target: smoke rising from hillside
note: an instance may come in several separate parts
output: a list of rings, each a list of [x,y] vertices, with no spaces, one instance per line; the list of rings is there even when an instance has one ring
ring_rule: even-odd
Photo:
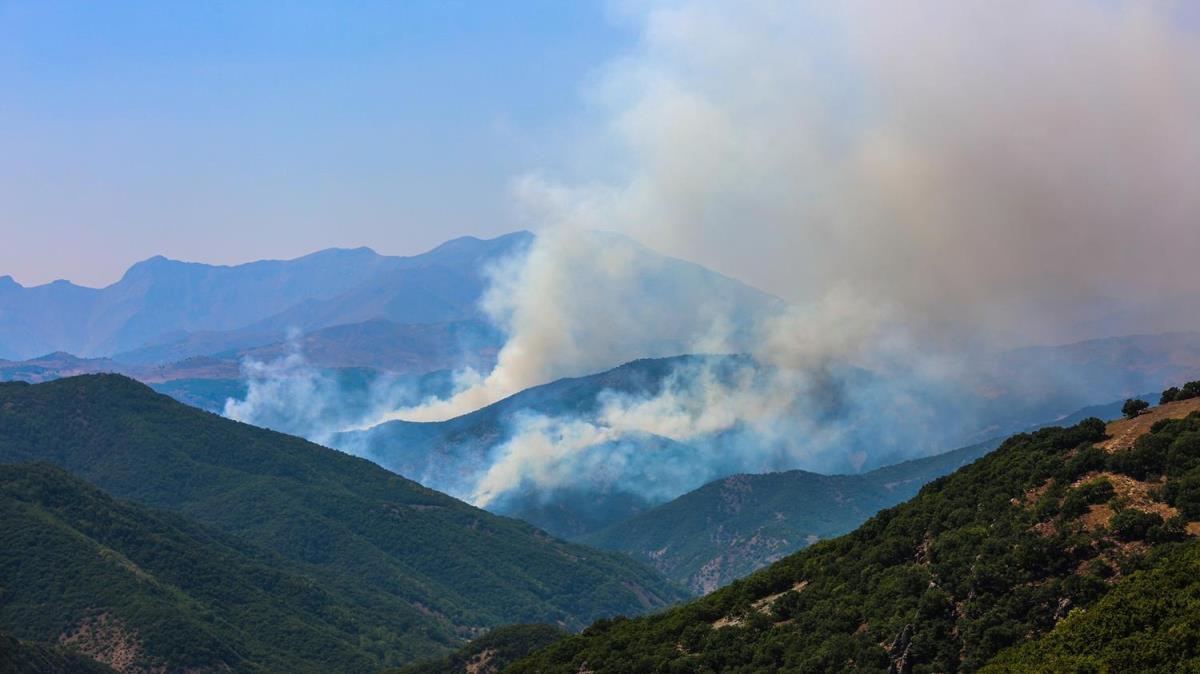
[[[381,417],[425,421],[452,418],[537,384],[596,371],[641,357],[682,352],[746,352],[784,374],[750,386],[699,378],[654,399],[612,400],[593,418],[526,416],[491,455],[474,487],[460,487],[482,504],[529,481],[544,489],[577,480],[587,449],[636,432],[689,441],[749,425],[760,431],[717,446],[694,461],[710,468],[731,455],[738,466],[811,467],[830,464],[828,453],[848,456],[876,450],[863,442],[882,432],[837,433],[833,424],[814,425],[803,414],[844,382],[830,380],[833,363],[862,368],[878,375],[855,396],[878,407],[845,423],[926,419],[933,425],[969,415],[969,410],[933,409],[904,391],[913,381],[966,389],[974,348],[1083,337],[1080,326],[1117,304],[1194,291],[1200,283],[1200,189],[1200,39],[1171,3],[1083,0],[1007,3],[978,0],[932,0],[916,5],[882,2],[694,1],[622,4],[621,13],[641,31],[636,47],[606,67],[588,96],[603,122],[580,147],[607,140],[593,175],[617,178],[572,184],[540,172],[516,181],[517,195],[542,228],[529,253],[496,270],[483,308],[510,336],[492,373],[471,375],[456,395],[393,411]],[[623,233],[659,251],[696,261],[777,294],[787,305],[658,285],[664,266],[618,237],[598,238],[593,229]],[[776,455],[771,436],[790,437],[789,450]],[[637,462],[626,475],[656,468]],[[1163,327],[1127,325],[1129,332]]]
[[[242,375],[248,385],[244,398],[227,398],[221,413],[228,418],[301,436],[318,443],[329,444],[336,432],[348,427],[361,426],[391,410],[418,402],[430,389],[438,390],[445,386],[445,382],[419,377],[407,377],[388,373],[364,374],[353,369],[339,371],[315,367],[304,356],[298,331],[288,335],[284,352],[276,358],[263,360],[248,358],[241,363]]]
[[[989,335],[1031,340],[1069,336],[1072,308],[1113,296],[1135,298],[1194,289],[1200,278],[1193,261],[1200,252],[1200,189],[1200,40],[1173,15],[1171,3],[1067,1],[1013,5],[945,0],[902,8],[890,3],[697,2],[633,3],[625,8],[643,36],[635,50],[609,66],[592,96],[606,113],[606,133],[625,161],[623,181],[573,187],[530,175],[519,181],[517,192],[546,227],[527,260],[499,276],[487,306],[510,329],[511,339],[494,373],[453,401],[410,412],[410,418],[445,418],[548,379],[587,371],[642,355],[660,327],[640,309],[658,306],[654,298],[636,298],[639,273],[628,256],[587,243],[580,229],[620,230],[657,249],[727,272],[798,303],[820,301],[832,291],[849,289],[864,302],[899,308],[929,338]],[[812,339],[777,355],[804,359],[830,346]],[[720,317],[710,317],[719,329],[693,332],[694,343],[721,349]],[[790,335],[766,332],[772,344],[788,344]]]
[[[1173,3],[1078,0],[1033,3],[940,0],[913,5],[855,1],[805,4],[783,2],[638,4],[633,17],[644,29],[637,52],[611,66],[598,94],[610,121],[610,134],[630,159],[626,179],[613,185],[566,187],[528,180],[526,194],[541,192],[548,222],[578,220],[582,210],[595,223],[629,232],[648,245],[711,266],[797,302],[816,298],[843,283],[930,320],[993,330],[1013,319],[1051,321],[1039,312],[1047,300],[1071,302],[1115,294],[1146,295],[1192,290],[1200,279],[1191,261],[1199,250],[1200,192],[1193,187],[1200,164],[1200,39],[1172,15]]]

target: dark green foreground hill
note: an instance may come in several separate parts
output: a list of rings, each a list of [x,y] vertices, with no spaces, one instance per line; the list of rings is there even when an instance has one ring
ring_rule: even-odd
[[[911,498],[926,483],[986,454],[1000,443],[995,441],[975,445],[936,456],[910,461],[857,475],[823,475],[801,470],[754,475],[735,475],[714,482],[579,540],[596,548],[624,552],[655,567],[667,576],[699,594],[710,592],[812,543],[847,532],[877,512]]]
[[[553,626],[534,624],[530,625],[512,625],[498,628],[474,639],[456,651],[441,658],[414,663],[398,669],[388,670],[382,674],[496,674],[516,660],[565,637],[567,633]]]
[[[680,599],[683,593],[651,570],[621,556],[561,542],[521,522],[495,516],[398,476],[369,462],[295,438],[235,422],[183,405],[122,376],[88,375],[34,385],[19,383],[0,384],[0,463],[50,462],[120,499],[173,512],[284,559],[289,578],[310,578],[317,594],[326,593],[351,609],[332,611],[327,621],[340,641],[373,666],[395,665],[451,650],[482,629],[515,622],[541,622],[578,628],[606,615],[644,612]],[[0,628],[22,638],[55,643],[70,626],[30,623],[16,611],[0,611]],[[342,669],[336,650],[322,663],[328,671],[359,671]],[[0,585],[8,588],[14,580],[6,566]],[[66,576],[57,579],[64,587],[80,581]],[[197,620],[214,619],[197,606]],[[5,544],[15,532],[1,529]],[[281,581],[280,591],[297,591]]]
[[[513,664],[508,673],[642,672],[847,672],[913,674],[978,671],[1005,649],[994,671],[1117,672],[1186,671],[1200,653],[1195,543],[1189,540],[1200,519],[1200,412],[1185,419],[1104,423],[1092,418],[1070,428],[1051,428],[1012,437],[993,453],[924,487],[912,501],[882,512],[848,535],[814,545],[709,596],[646,618],[605,620]],[[1196,408],[1176,407],[1166,411],[1178,417]],[[1061,670],[1045,663],[1068,663]]]
[[[87,657],[46,646],[21,641],[0,632],[0,674],[114,674],[114,670]]]
[[[4,544],[0,551],[0,576],[5,580],[0,617],[13,630],[34,638],[55,635],[70,648],[107,660],[126,671],[150,671],[162,665],[211,672],[227,667],[240,671],[281,672],[365,671],[374,665],[353,634],[370,624],[355,617],[355,607],[306,577],[290,572],[291,565],[279,557],[175,515],[116,500],[57,467],[41,464],[0,465],[0,515]]]
[[[1150,561],[1148,570],[1137,572],[1088,609],[1073,612],[1045,636],[1002,653],[982,670],[986,674],[1088,672],[1117,674],[1128,672],[1200,672],[1200,648],[1196,645],[1200,635],[1200,544],[1194,543]]]
[[[818,541],[845,534],[882,509],[892,507],[914,497],[924,485],[987,454],[1002,443],[998,438],[925,458],[916,459],[858,474],[824,475],[800,470],[754,475],[736,475],[713,482],[576,541],[593,547],[623,552],[655,567],[669,578],[700,594],[710,592]],[[1067,425],[1092,416],[1104,419],[1119,418],[1123,401],[1083,408],[1054,425]],[[1156,394],[1144,396],[1147,401],[1159,399]]]

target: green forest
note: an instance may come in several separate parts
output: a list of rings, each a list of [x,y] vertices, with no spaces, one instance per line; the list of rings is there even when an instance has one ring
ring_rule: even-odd
[[[21,515],[4,521],[22,541],[10,547],[3,579],[38,580],[21,590],[46,594],[28,597],[21,610],[9,599],[0,610],[0,627],[23,639],[54,641],[81,605],[145,617],[154,605],[174,616],[153,639],[170,662],[225,658],[232,641],[196,628],[228,620],[236,630],[262,631],[258,641],[278,657],[307,652],[318,671],[352,671],[398,665],[450,652],[489,628],[516,622],[540,622],[580,628],[602,616],[643,612],[683,599],[686,594],[654,571],[623,556],[560,541],[520,521],[498,517],[395,475],[367,461],[293,437],[231,421],[177,402],[121,375],[88,375],[38,384],[0,383],[0,463],[45,462],[63,469],[121,501],[156,509],[128,534],[118,519],[83,521],[45,519],[46,504],[12,497],[8,506]],[[113,565],[89,582],[94,544],[113,550],[114,558],[141,559],[134,565],[164,587],[166,605],[151,603],[146,592],[119,592],[104,579],[121,571]],[[265,566],[279,570],[278,579],[193,576],[196,570],[240,572],[237,559],[255,563],[245,573],[254,578]],[[197,592],[227,593],[208,605],[186,590],[175,596],[181,582],[208,580]],[[76,480],[64,501],[100,498]],[[256,608],[249,592],[256,582],[268,593]],[[209,611],[229,601],[238,618]],[[36,548],[43,564],[19,551]]]
[[[1129,449],[1110,454],[1093,445],[1105,439],[1105,423],[1091,418],[1071,428],[1051,428],[1011,437],[996,451],[953,474],[929,483],[912,501],[882,512],[848,535],[817,544],[702,599],[645,618],[604,620],[513,665],[509,672],[854,672],[926,674],[980,670],[995,659],[990,671],[1182,671],[1200,651],[1200,624],[1190,610],[1200,589],[1195,544],[1187,541],[1186,522],[1200,518],[1200,413],[1183,419],[1158,422]],[[1137,658],[1109,640],[1140,644]],[[1060,670],[1046,662],[1069,663]]]

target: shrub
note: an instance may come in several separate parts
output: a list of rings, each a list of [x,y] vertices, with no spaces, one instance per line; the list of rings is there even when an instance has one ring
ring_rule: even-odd
[[[1089,505],[1107,502],[1114,494],[1114,489],[1110,481],[1104,477],[1080,485],[1068,492],[1061,509],[1062,515],[1067,518],[1076,518],[1085,513]]]
[[[1153,527],[1161,527],[1164,523],[1162,517],[1155,513],[1149,513],[1130,508],[1119,511],[1111,520],[1109,527],[1114,536],[1123,541],[1145,540]]]
[[[1163,490],[1166,501],[1179,510],[1184,517],[1190,520],[1200,519],[1200,476],[1190,475],[1176,480],[1169,481]]]
[[[1137,399],[1127,399],[1124,404],[1121,411],[1128,418],[1136,417],[1149,407],[1149,403],[1143,400]]]

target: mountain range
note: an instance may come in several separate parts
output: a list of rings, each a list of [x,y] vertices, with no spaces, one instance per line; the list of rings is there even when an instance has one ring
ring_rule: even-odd
[[[477,303],[485,285],[488,266],[528,245],[533,237],[524,231],[485,241],[469,237],[450,241],[424,254],[408,257],[382,256],[367,248],[324,250],[295,260],[254,262],[230,267],[177,261],[158,256],[133,265],[117,283],[96,290],[62,281],[26,288],[9,277],[0,277],[0,357],[20,360],[59,350],[82,356],[118,356],[117,360],[137,364],[156,363],[280,342],[289,330],[308,332],[326,327],[383,320],[399,323],[436,323],[471,319],[478,315]]]
[[[1090,417],[1068,428],[1054,427],[1011,437],[993,452],[923,488],[913,500],[880,512],[850,534],[811,546],[699,600],[643,618],[605,620],[526,657],[504,671],[514,674],[567,672],[690,671],[752,672],[765,671],[873,672],[1138,672],[1191,671],[1199,660],[1200,627],[1193,618],[1200,586],[1196,572],[1200,507],[1200,399],[1167,403],[1135,418],[1109,423]]]
[[[876,513],[912,498],[926,484],[993,451],[1002,440],[996,439],[933,456],[912,460],[858,474],[824,475],[801,470],[761,474],[739,474],[715,481],[593,533],[576,538],[580,542],[602,549],[621,551],[654,566],[671,579],[703,595],[807,546],[850,531]],[[1123,400],[1105,405],[1087,407],[1056,421],[1054,425],[1069,425],[1090,417],[1112,419],[1120,417]],[[1156,394],[1139,397],[1149,403],[1157,400]]]
[[[443,422],[389,421],[364,430],[334,435],[329,442],[434,488],[467,498],[496,448],[502,448],[532,417],[589,421],[612,398],[651,399],[692,371],[702,370],[727,379],[763,369],[748,356],[681,356],[639,360],[593,375],[563,379],[527,389],[491,405]],[[979,378],[956,390],[953,405],[933,422],[943,450],[978,443],[1061,420],[1085,407],[1104,404],[1111,415],[1111,401],[1164,388],[1168,383],[1200,376],[1200,332],[1099,340],[1057,347],[1006,352],[997,358],[996,375],[981,367]],[[734,446],[738,441],[716,434],[682,442],[652,434],[629,434],[592,450],[597,456],[654,455],[654,468],[665,474],[689,474],[675,493],[656,496],[636,482],[636,462],[631,461],[619,480],[605,471],[560,487],[521,486],[488,505],[491,510],[527,520],[556,535],[579,540],[713,480],[743,471],[730,451],[728,465],[712,465],[708,474],[695,461],[700,444]],[[899,463],[914,455],[913,447],[898,447],[909,455],[889,456],[889,447],[872,446],[873,467]],[[853,386],[872,386],[871,374],[851,371],[842,378]],[[975,424],[955,428],[956,417],[964,410],[971,414]],[[664,470],[669,462],[695,470]],[[1109,365],[1117,374],[1091,374]],[[858,444],[869,445],[875,437],[865,433]],[[1013,381],[1005,382],[997,372],[1008,371]],[[901,492],[892,505],[912,494]],[[823,530],[805,533],[824,536]]]
[[[1187,669],[1196,553],[1190,537],[1200,532],[1200,418],[1197,399],[1165,404],[1135,419],[1104,424],[1128,397],[1200,376],[1200,332],[1138,335],[988,353],[947,390],[896,389],[939,407],[941,415],[915,420],[888,416],[866,404],[847,417],[839,393],[859,387],[893,391],[879,375],[839,363],[827,370],[839,387],[800,414],[847,427],[864,457],[860,472],[827,475],[803,470],[746,474],[738,452],[747,438],[739,424],[678,440],[667,432],[623,431],[590,445],[569,480],[524,480],[479,508],[461,502],[531,420],[593,424],[614,400],[644,401],[679,392],[683,373],[703,371],[709,384],[758,383],[772,371],[748,355],[686,355],[704,300],[736,305],[746,323],[779,300],[698,266],[597,234],[596,245],[629,245],[672,318],[645,358],[531,387],[471,413],[436,423],[394,421],[338,434],[375,414],[454,392],[457,368],[491,369],[507,336],[479,308],[492,270],[536,241],[526,232],[491,240],[455,239],[425,254],[401,259],[358,248],[226,267],[151,258],[105,289],[58,282],[29,289],[0,278],[0,357],[0,436],[0,670],[158,672],[399,671],[836,671],[905,672]],[[934,442],[913,443],[918,424],[937,433]],[[284,433],[329,438],[332,449]],[[235,416],[252,398],[266,410]],[[223,412],[276,430],[236,422],[210,412]],[[970,442],[963,450],[905,460]],[[1049,422],[1074,426],[1029,432]]]
[[[103,288],[89,288],[62,281],[26,288],[8,276],[0,277],[0,359],[25,360],[60,351],[86,358],[107,357],[126,365],[165,365],[197,356],[238,357],[270,355],[296,340],[322,367],[380,367],[394,371],[417,372],[468,365],[487,368],[501,339],[482,318],[480,302],[494,269],[533,245],[533,234],[516,232],[487,240],[465,237],[451,240],[427,252],[409,257],[385,256],[366,248],[325,250],[292,260],[266,260],[227,266],[178,261],[159,256],[134,264],[117,282]],[[680,328],[663,338],[664,354],[683,352],[695,321],[684,320],[697,305],[718,301],[732,308],[735,321],[779,300],[698,265],[660,255],[626,238],[599,232],[591,234],[593,246],[625,250],[641,267],[646,287],[678,304]]]
[[[299,363],[302,386],[319,383],[320,406],[276,395],[279,409],[254,415],[252,421],[281,431],[321,438],[432,488],[470,499],[472,482],[525,417],[588,419],[607,396],[652,397],[673,374],[696,363],[727,363],[732,369],[750,362],[746,356],[682,356],[634,361],[603,372],[546,383],[455,419],[434,423],[388,422],[368,430],[329,436],[329,430],[358,425],[383,397],[394,408],[452,392],[456,367],[491,368],[505,335],[482,318],[477,307],[491,267],[531,245],[534,235],[519,232],[489,240],[458,238],[419,256],[390,258],[365,249],[323,251],[291,261],[261,261],[227,268],[155,258],[134,266],[117,284],[96,291],[60,283],[25,289],[8,280],[0,291],[0,354],[19,341],[30,349],[73,347],[80,353],[108,354],[85,358],[59,351],[23,360],[0,361],[0,379],[37,382],[89,372],[119,372],[191,405],[223,413],[227,401],[247,398],[246,362],[264,364],[269,378],[277,365]],[[793,486],[809,505],[844,499],[825,525],[803,518],[798,506],[786,511],[786,535],[769,527],[728,529],[738,517],[713,517],[710,505],[732,498],[725,491],[783,478],[742,476],[723,489],[715,486],[744,466],[716,466],[668,488],[647,489],[620,476],[553,487],[520,487],[488,503],[490,511],[523,519],[557,536],[609,546],[608,541],[637,540],[641,548],[621,548],[645,559],[668,542],[620,528],[637,520],[653,531],[652,519],[675,509],[707,513],[709,545],[676,545],[653,562],[671,577],[695,590],[709,590],[808,541],[846,531],[877,508],[904,500],[912,490],[877,490],[863,475],[829,476],[793,471]],[[997,437],[1060,418],[1076,409],[1200,376],[1200,333],[1166,333],[1094,340],[1059,346],[1021,348],[982,358],[952,402],[973,418],[920,452],[909,445],[872,447],[873,466],[884,466],[912,456]],[[631,245],[653,275],[646,282],[681,297],[717,296],[755,311],[778,301],[696,265],[659,256],[628,241],[597,234],[596,244]],[[597,456],[648,456],[685,465],[703,443],[733,442],[719,435],[682,442],[651,433],[628,433],[591,451]],[[741,540],[758,541],[757,553],[742,549],[739,563],[721,554]],[[766,491],[750,487],[767,509],[787,482]],[[700,579],[704,564],[724,565],[725,570]],[[667,503],[686,496],[689,508]],[[72,311],[85,319],[71,323]]]
[[[552,623],[575,629],[603,616],[647,611],[677,601],[685,594],[653,571],[619,555],[565,543],[519,521],[498,517],[426,488],[359,458],[191,408],[118,375],[85,375],[40,384],[0,383],[0,464],[21,464],[6,469],[3,528],[6,596],[0,612],[0,628],[19,638],[53,643],[79,634],[106,643],[118,637],[154,662],[248,671],[291,669],[300,649],[315,671],[360,671],[449,650],[478,631],[515,621]]]

